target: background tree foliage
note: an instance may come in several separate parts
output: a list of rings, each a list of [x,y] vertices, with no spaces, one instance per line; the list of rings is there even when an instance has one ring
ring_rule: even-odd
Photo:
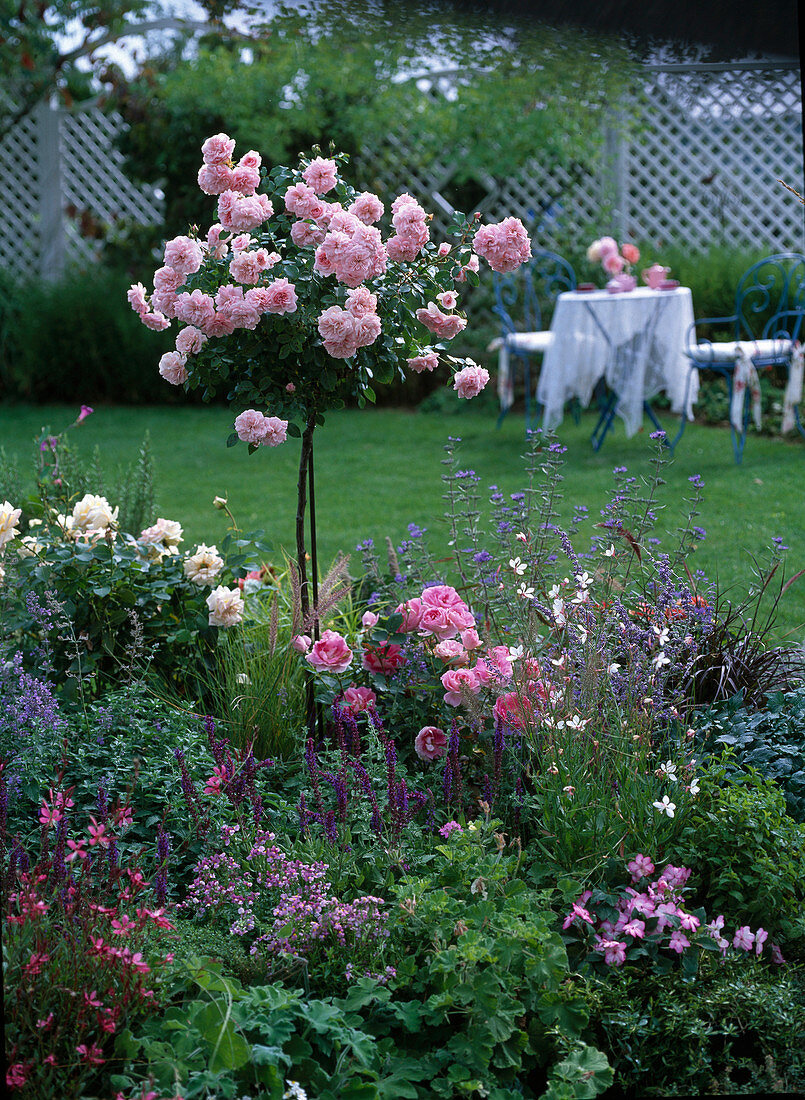
[[[132,177],[160,185],[166,196],[165,235],[210,221],[210,200],[195,185],[203,139],[223,129],[237,140],[239,149],[256,148],[269,165],[294,161],[298,153],[316,144],[348,152],[362,187],[378,186],[373,172],[378,151],[394,156],[388,133],[402,131],[407,145],[417,148],[423,174],[449,150],[453,172],[446,198],[457,207],[470,210],[476,190],[472,181],[483,173],[503,178],[534,156],[564,162],[593,155],[601,130],[601,116],[630,82],[636,67],[626,45],[573,29],[460,12],[447,3],[401,4],[388,0],[316,0],[280,9],[263,22],[252,12],[248,42],[215,32],[201,37],[192,58],[167,55],[151,60],[137,80],[117,79],[116,102],[132,126],[122,143]],[[430,99],[407,76],[454,69],[454,91],[448,98]]]

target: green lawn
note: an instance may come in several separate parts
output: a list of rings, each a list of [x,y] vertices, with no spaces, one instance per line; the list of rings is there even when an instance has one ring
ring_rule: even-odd
[[[436,549],[443,541],[441,522],[441,451],[447,436],[462,437],[462,465],[478,472],[484,486],[494,482],[506,493],[522,488],[523,419],[512,414],[497,431],[493,415],[470,409],[445,416],[401,410],[345,411],[330,415],[316,436],[316,488],[320,559],[326,564],[340,549],[350,553],[358,541],[370,536],[380,544],[388,534],[397,543],[411,521],[428,528]],[[233,417],[223,408],[101,408],[71,434],[76,448],[88,455],[98,445],[104,471],[131,461],[147,429],[155,458],[158,514],[182,522],[188,542],[216,541],[225,533],[226,517],[211,506],[215,495],[226,496],[242,529],[263,528],[276,545],[293,548],[298,441],[249,456],[245,445],[225,448]],[[805,565],[805,445],[799,437],[793,441],[751,436],[741,466],[735,465],[727,429],[689,425],[668,472],[660,527],[673,529],[681,516],[681,498],[689,493],[688,477],[699,472],[705,480],[705,499],[698,522],[708,533],[696,556],[697,566],[726,585],[747,586],[751,555],[761,555],[776,535],[790,547],[786,572],[791,576]],[[646,432],[626,441],[620,422],[597,455],[590,448],[589,437],[594,421],[588,412],[577,426],[569,416],[559,429],[559,440],[568,448],[564,508],[567,516],[575,503],[588,506],[593,523],[613,486],[612,467],[622,464],[635,476],[647,475],[653,447]],[[74,418],[77,409],[63,406],[0,406],[0,445],[28,465],[34,439],[43,425],[56,433]],[[800,642],[805,634],[805,576],[785,594],[777,636]]]

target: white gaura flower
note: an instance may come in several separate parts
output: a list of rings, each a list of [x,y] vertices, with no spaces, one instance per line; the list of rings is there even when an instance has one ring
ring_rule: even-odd
[[[676,804],[672,802],[666,794],[661,801],[656,801],[652,803],[653,807],[661,813],[665,813],[669,818],[673,818],[675,814]]]
[[[509,565],[517,576],[522,576],[525,572],[527,568],[526,563],[523,563],[519,556],[509,560]]]
[[[657,643],[659,648],[662,649],[667,643],[669,639],[669,632],[667,627],[659,628],[655,626],[652,628],[657,636]]]
[[[677,780],[677,766],[670,760],[668,760],[659,766],[658,772],[670,781],[675,783]]]
[[[517,595],[524,599],[533,599],[535,593],[535,589],[529,586],[524,582],[522,582],[517,590]]]
[[[554,598],[552,606],[553,619],[557,626],[564,626],[567,622],[567,618],[564,609],[564,601],[560,598]]]
[[[612,662],[607,669],[608,674],[611,675],[618,672],[622,666],[616,662]]]
[[[576,576],[576,580],[580,588],[587,589],[591,584],[593,579],[586,571],[581,574]]]
[[[661,650],[655,656],[652,660],[652,663],[657,671],[661,670],[663,666],[669,665],[671,663],[669,658],[666,656],[665,652]]]
[[[604,552],[604,556],[611,558],[615,556],[616,552],[614,545],[610,545]]]
[[[558,585],[553,585],[547,594],[548,598],[553,601],[559,598],[561,594],[561,587]]]
[[[522,657],[524,653],[524,647],[521,645],[509,647],[509,659],[512,661],[516,660]]]

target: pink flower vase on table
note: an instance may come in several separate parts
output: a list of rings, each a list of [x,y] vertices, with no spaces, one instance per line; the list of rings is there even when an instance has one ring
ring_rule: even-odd
[[[592,262],[600,262],[605,272],[611,277],[605,288],[612,293],[629,292],[636,288],[636,279],[631,273],[631,267],[639,261],[640,253],[636,246],[628,242],[621,245],[620,250],[613,237],[603,237],[593,242],[587,250],[587,258]]]

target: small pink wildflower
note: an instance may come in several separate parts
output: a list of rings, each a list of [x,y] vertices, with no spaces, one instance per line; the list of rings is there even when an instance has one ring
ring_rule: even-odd
[[[748,952],[753,946],[755,941],[755,937],[751,932],[749,926],[740,926],[735,933],[732,944],[734,948],[741,949]]]
[[[690,942],[680,929],[675,929],[670,937],[669,948],[681,955],[686,948],[690,946]]]
[[[650,876],[656,868],[650,858],[639,853],[634,859],[627,864],[627,868],[630,872],[632,876],[632,882],[636,882],[641,878]]]
[[[441,836],[446,839],[454,832],[462,833],[463,829],[459,823],[453,820],[448,822],[439,829]]]

